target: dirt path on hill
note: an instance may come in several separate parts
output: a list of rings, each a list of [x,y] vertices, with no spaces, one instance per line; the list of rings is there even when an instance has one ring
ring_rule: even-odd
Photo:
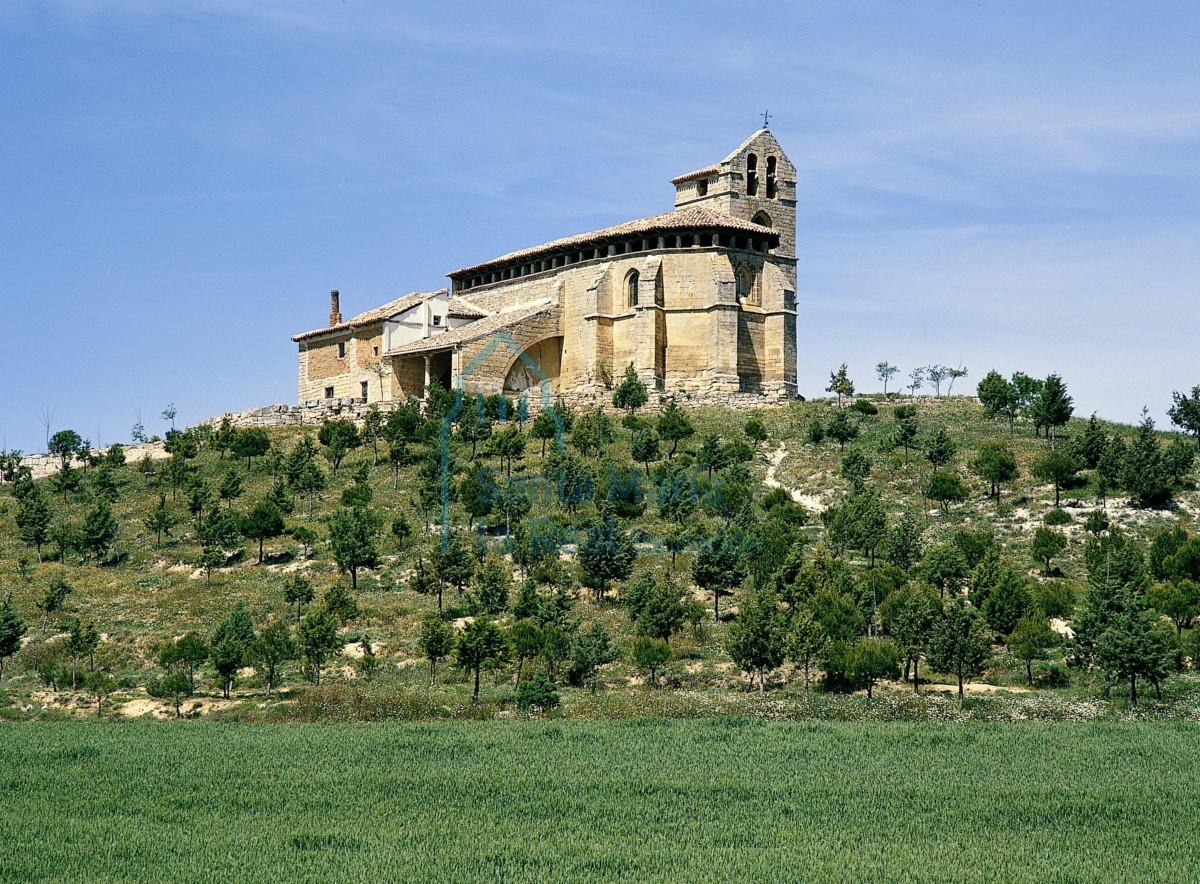
[[[818,495],[805,494],[798,489],[785,488],[776,477],[777,471],[787,453],[786,445],[781,441],[778,447],[773,451],[767,454],[768,467],[764,481],[764,485],[769,488],[782,488],[790,494],[793,500],[813,512],[819,513],[827,508]]]

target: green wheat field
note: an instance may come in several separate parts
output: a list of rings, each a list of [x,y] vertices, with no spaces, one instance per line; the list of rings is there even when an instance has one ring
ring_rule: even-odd
[[[735,718],[698,721],[652,720],[281,726],[192,722],[68,723],[0,726],[0,878],[17,881],[150,880],[594,881],[819,880],[1195,880],[1200,862],[1200,739],[1191,724],[787,723]]]

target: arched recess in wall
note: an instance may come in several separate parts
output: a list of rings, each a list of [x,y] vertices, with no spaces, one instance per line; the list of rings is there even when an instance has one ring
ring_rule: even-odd
[[[760,278],[748,264],[744,262],[735,270],[736,295],[739,303],[757,306],[761,306],[761,287]]]
[[[625,303],[625,308],[633,308],[638,306],[640,274],[636,269],[628,271],[624,281]]]
[[[527,393],[532,398],[540,395],[543,381],[550,381],[550,393],[556,393],[561,367],[563,339],[560,335],[543,339],[525,348],[522,355],[516,356],[508,367],[504,382],[504,392],[514,394]]]
[[[764,211],[759,211],[751,218],[751,222],[758,225],[769,228],[773,228],[773,219]]]

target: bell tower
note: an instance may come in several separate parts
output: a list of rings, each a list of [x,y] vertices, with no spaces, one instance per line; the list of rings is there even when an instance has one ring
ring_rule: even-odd
[[[778,252],[782,257],[793,258],[795,254],[796,206],[796,170],[769,129],[762,127],[719,163],[675,178],[672,182],[676,189],[675,205],[677,209],[701,205],[743,220],[761,224],[776,229],[780,238]]]

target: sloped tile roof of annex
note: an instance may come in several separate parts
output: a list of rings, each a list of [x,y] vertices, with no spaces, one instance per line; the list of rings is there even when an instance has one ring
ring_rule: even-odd
[[[669,212],[627,222],[613,226],[548,242],[537,246],[517,251],[451,272],[447,276],[454,278],[498,265],[508,264],[545,254],[584,245],[603,240],[659,232],[713,229],[733,230],[744,233],[777,237],[778,232],[770,228],[743,220],[705,206],[690,206]]]
[[[444,349],[491,335],[538,315],[559,309],[559,305],[552,301],[544,301],[499,312],[443,333],[408,343],[385,353],[385,357],[399,356]]]
[[[376,308],[361,313],[341,323],[305,332],[292,336],[293,341],[301,341],[327,334],[341,332],[383,321],[409,309],[435,296],[449,293],[447,288],[431,292],[414,292],[396,299]]]

